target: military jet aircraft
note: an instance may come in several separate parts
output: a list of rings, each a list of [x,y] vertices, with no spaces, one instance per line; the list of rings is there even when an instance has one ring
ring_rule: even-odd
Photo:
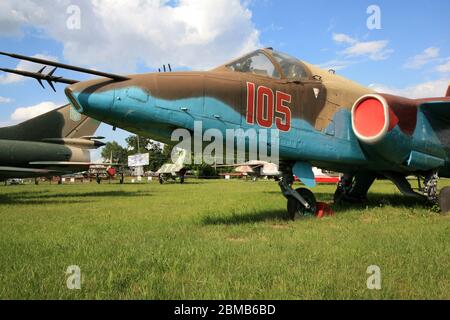
[[[241,164],[231,165],[216,165],[215,168],[228,168],[233,167],[235,172],[242,174],[244,174],[252,179],[252,181],[256,181],[260,178],[274,178],[278,180],[280,173],[276,164],[265,161],[256,160],[252,160]]]
[[[51,177],[75,173],[88,170],[90,165],[90,149],[95,149],[105,144],[98,140],[103,138],[93,136],[101,122],[80,114],[70,104],[59,108],[14,126],[0,128],[0,182],[12,178]]]
[[[280,185],[282,193],[287,199],[290,218],[315,214],[316,202],[314,194],[304,187],[295,191],[292,187],[294,174],[311,188],[315,183],[312,166],[331,171],[345,173],[335,193],[335,201],[362,201],[376,178],[383,177],[391,179],[404,195],[438,201],[437,181],[439,177],[450,177],[450,89],[446,97],[416,100],[379,93],[339,76],[332,70],[325,70],[272,49],[257,50],[207,72],[181,72],[128,75],[115,75],[39,59],[6,53],[1,54],[51,66],[87,73],[101,77],[88,81],[78,82],[48,74],[11,71],[23,75],[50,82],[73,83],[64,90],[72,105],[81,113],[117,127],[164,142],[170,142],[171,134],[176,127],[194,130],[194,121],[203,121],[203,131],[213,128],[224,131],[229,128],[257,129],[274,128],[280,131],[280,170],[282,174]],[[441,193],[441,206],[444,211],[450,210],[450,188],[445,188]],[[419,189],[414,191],[406,177],[418,176]]]
[[[186,150],[177,150],[177,152],[174,163],[167,163],[162,165],[160,169],[156,172],[158,175],[159,183],[162,184],[171,180],[176,181],[178,180],[182,185],[185,181],[185,176],[187,172],[185,165],[185,160],[187,156]]]

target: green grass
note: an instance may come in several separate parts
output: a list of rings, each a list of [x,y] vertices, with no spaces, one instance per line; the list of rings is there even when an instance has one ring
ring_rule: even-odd
[[[136,185],[53,185],[0,187],[0,299],[298,299],[450,299],[450,217],[434,213],[426,206],[401,197],[391,184],[380,181],[373,187],[369,204],[363,207],[336,207],[336,216],[320,220],[312,219],[290,222],[283,220],[286,204],[275,182],[213,181],[189,181],[186,185],[171,184],[161,186],[156,183]],[[65,271],[69,265],[80,265],[83,277],[81,290],[67,290]],[[371,265],[379,265],[382,273],[382,291],[367,290],[367,268]],[[315,191],[319,200],[330,202],[334,191],[333,186],[319,186]]]

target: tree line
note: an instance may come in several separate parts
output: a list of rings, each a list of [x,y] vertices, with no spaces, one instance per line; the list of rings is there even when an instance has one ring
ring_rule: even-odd
[[[127,145],[125,148],[115,141],[109,142],[106,143],[101,152],[102,158],[107,161],[112,160],[113,163],[118,163],[123,164],[126,166],[128,162],[128,156],[134,155],[140,153],[149,153],[149,165],[144,167],[145,172],[149,171],[156,172],[163,164],[172,162],[171,155],[173,147],[172,146],[163,144],[152,140],[148,138],[134,135],[131,135],[125,140]],[[200,165],[187,165],[186,168],[199,176],[206,177],[218,176],[216,170],[212,167],[206,164],[202,164]]]

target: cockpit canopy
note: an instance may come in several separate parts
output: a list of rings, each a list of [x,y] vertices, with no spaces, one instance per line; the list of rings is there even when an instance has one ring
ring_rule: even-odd
[[[250,73],[276,79],[281,79],[283,78],[295,80],[305,79],[309,77],[308,68],[299,60],[286,54],[269,49],[255,51],[228,64],[225,66],[230,70],[236,72]]]

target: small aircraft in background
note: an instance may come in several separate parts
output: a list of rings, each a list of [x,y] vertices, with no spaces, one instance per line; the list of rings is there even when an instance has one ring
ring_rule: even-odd
[[[225,136],[227,129],[253,129],[259,132],[266,128],[279,130],[280,188],[287,201],[287,209],[290,218],[315,215],[317,206],[314,194],[306,188],[292,189],[295,174],[308,188],[316,185],[312,167],[344,173],[335,193],[335,201],[351,202],[364,201],[370,188],[378,177],[388,178],[407,196],[440,203],[443,212],[450,211],[450,187],[443,188],[439,199],[437,184],[440,177],[450,177],[450,89],[445,96],[425,99],[412,99],[380,93],[339,76],[332,70],[325,70],[270,48],[252,52],[209,71],[189,72],[153,73],[130,75],[117,75],[36,58],[1,52],[5,56],[94,75],[99,78],[81,82],[54,76],[54,69],[49,74],[33,73],[17,70],[3,70],[51,83],[58,82],[70,84],[65,90],[67,98],[79,112],[114,126],[164,143],[175,144],[170,140],[173,130],[180,127],[194,132],[195,120],[203,123],[202,132],[217,128]],[[417,190],[413,189],[406,177],[415,175],[420,182]]]
[[[13,178],[31,178],[60,176],[81,172],[88,170],[91,164],[89,150],[96,149],[104,145],[100,140],[104,138],[93,136],[101,122],[80,114],[70,105],[66,105],[59,108],[14,126],[0,128],[0,182]]]
[[[272,178],[278,181],[281,174],[280,173],[277,165],[266,161],[252,160],[241,164],[231,165],[214,165],[215,168],[234,168],[234,172],[245,176],[250,178],[254,181],[256,181],[260,178]]]
[[[277,165],[269,162],[263,161],[253,160],[243,164],[233,165],[216,165],[217,168],[231,167],[235,167],[234,171],[238,173],[246,175],[252,178],[253,182],[260,178],[272,178],[278,181],[281,176],[280,172]],[[314,167],[313,170],[314,177],[317,184],[338,184],[340,180],[340,174],[336,173],[326,173],[322,170],[318,168]]]
[[[330,172],[325,172],[322,170],[318,168],[314,167],[313,170],[314,176],[317,184],[335,184],[337,185],[340,181],[340,176],[342,176],[338,173]]]
[[[169,163],[162,165],[160,169],[156,173],[158,177],[160,184],[163,184],[171,180],[174,181],[179,181],[182,185],[185,181],[185,176],[188,170],[185,166],[185,160],[187,156],[186,150],[177,150],[177,152],[174,163]]]
[[[120,184],[124,184],[125,180],[124,166],[116,163],[108,162],[104,163],[101,162],[91,165],[87,174],[89,176],[95,178],[96,183],[101,185],[102,180],[108,180],[109,182],[119,176],[119,180]]]

